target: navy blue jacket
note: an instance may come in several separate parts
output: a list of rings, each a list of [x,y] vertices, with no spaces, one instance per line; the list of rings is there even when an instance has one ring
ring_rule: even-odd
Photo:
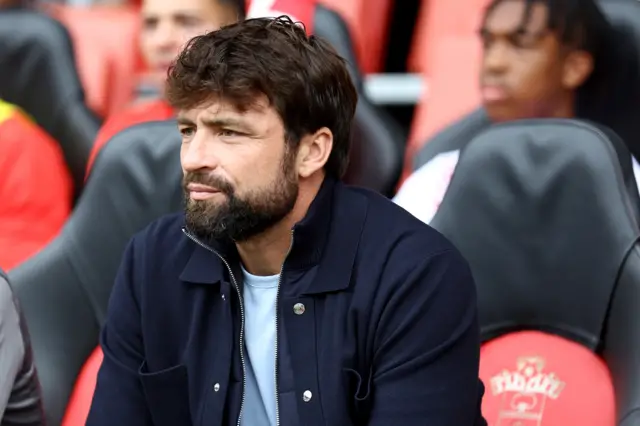
[[[366,190],[351,188],[327,178],[304,220],[294,227],[292,248],[284,263],[278,299],[276,381],[279,426],[345,426],[354,425],[387,426],[471,426],[485,424],[479,412],[483,388],[478,376],[480,342],[474,283],[467,263],[445,238],[385,198]],[[232,243],[196,241],[184,228],[183,214],[161,218],[132,239],[126,251],[110,301],[107,321],[100,338],[104,357],[87,425],[92,426],[231,426],[237,424],[243,398],[241,279],[238,255]]]

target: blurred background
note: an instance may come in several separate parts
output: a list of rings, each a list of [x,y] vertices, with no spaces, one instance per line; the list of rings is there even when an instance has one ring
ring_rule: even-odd
[[[181,209],[180,169],[178,162],[179,135],[162,93],[167,67],[191,37],[247,17],[288,15],[304,24],[308,32],[326,38],[347,61],[360,95],[353,131],[353,153],[345,181],[373,189],[391,198],[422,161],[415,162],[421,152],[432,159],[439,153],[451,151],[434,144],[434,154],[424,151],[430,140],[453,126],[459,138],[472,127],[482,101],[479,79],[483,58],[482,19],[490,0],[99,0],[50,1],[0,0],[0,267],[9,273],[25,312],[32,338],[50,424],[83,425],[102,354],[96,348],[110,290],[123,249],[130,236],[161,215]],[[613,128],[624,140],[624,148],[637,157],[639,64],[640,4],[634,0],[602,0],[612,25],[624,27],[624,36],[608,46],[625,46],[607,78],[626,94],[601,122]],[[609,370],[624,378],[624,389],[614,397],[601,398],[597,411],[606,416],[640,411],[640,372],[630,360],[620,372],[603,354],[604,331],[592,341],[579,346],[594,356],[587,361],[600,381],[609,381]],[[572,420],[576,405],[570,405],[565,417],[531,417],[521,425],[587,425]],[[555,399],[560,395],[541,385],[534,391],[506,386],[502,391],[487,384],[488,395],[500,396],[506,391]],[[518,346],[509,348],[509,370],[520,371],[519,355]],[[630,345],[623,358],[640,360],[640,347]],[[534,336],[532,352],[554,343]],[[541,375],[544,364],[534,357],[527,360]],[[640,425],[639,417],[630,416],[623,425]],[[627,297],[637,303],[640,310],[640,292]],[[558,377],[538,376],[547,379],[559,386]],[[538,410],[524,405],[518,413]],[[607,382],[603,387],[606,396],[613,385]],[[634,339],[638,337],[637,327],[629,328]],[[622,320],[626,328],[637,317]],[[495,420],[490,425],[516,425]],[[575,7],[581,0],[566,0]],[[455,139],[451,149],[461,149]],[[609,299],[598,302],[610,307]],[[420,197],[420,189],[410,197]]]

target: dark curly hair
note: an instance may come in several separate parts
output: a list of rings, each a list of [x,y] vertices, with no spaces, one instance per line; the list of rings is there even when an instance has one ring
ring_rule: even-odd
[[[261,96],[266,96],[283,121],[288,148],[296,150],[303,135],[311,134],[323,127],[330,129],[333,135],[333,148],[325,168],[327,175],[341,179],[347,167],[350,147],[350,130],[357,103],[357,93],[344,61],[328,43],[314,35],[308,36],[303,27],[286,16],[275,18],[249,19],[192,39],[178,57],[168,73],[166,95],[169,103],[177,110],[196,107],[217,97],[233,103],[239,110],[246,110]]]

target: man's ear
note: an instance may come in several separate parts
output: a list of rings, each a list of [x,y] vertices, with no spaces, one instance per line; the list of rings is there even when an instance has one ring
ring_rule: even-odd
[[[299,176],[303,178],[307,178],[316,172],[322,169],[328,160],[332,150],[333,144],[333,134],[328,128],[324,127],[312,134],[304,136],[301,140],[297,155],[297,168]]]
[[[590,76],[593,70],[593,58],[591,54],[581,50],[576,50],[569,53],[565,59],[564,64],[562,84],[564,88],[570,90],[574,90],[580,87]]]

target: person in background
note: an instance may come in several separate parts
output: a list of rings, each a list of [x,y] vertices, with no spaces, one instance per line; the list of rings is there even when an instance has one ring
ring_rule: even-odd
[[[136,124],[151,121],[171,119],[174,115],[172,109],[164,99],[163,86],[169,66],[183,47],[191,38],[233,23],[244,18],[244,0],[143,0],[141,14],[142,26],[139,43],[142,55],[148,70],[141,88],[143,97],[129,108],[107,118],[97,136],[89,159],[87,172],[89,172],[98,153],[108,141],[117,133]]]
[[[0,254],[0,269],[9,270],[36,253],[57,235],[70,214],[72,207],[73,185],[63,156],[58,144],[34,123],[18,108],[0,100],[0,171],[2,175],[0,179]]]
[[[358,97],[345,62],[328,43],[308,34],[288,17],[250,19],[191,40],[168,74],[167,98],[176,111],[182,141],[180,159],[184,175],[185,211],[154,221],[129,242],[112,294],[100,343],[104,354],[87,426],[204,425],[279,426],[353,425],[384,426],[486,426],[479,409],[484,389],[478,378],[480,342],[475,285],[467,262],[447,239],[379,194],[340,183],[348,163],[351,129]]]
[[[0,269],[0,424],[4,426],[40,426],[45,424],[41,401],[40,389],[29,338],[24,319],[21,314],[6,275]]]
[[[486,115],[484,121],[475,127],[462,130],[463,137],[470,139],[491,124],[529,118],[587,118],[604,124],[596,110],[608,77],[604,69],[612,67],[607,55],[613,30],[594,0],[495,0],[487,7],[479,35],[483,46],[480,81],[482,101]],[[424,164],[418,153],[419,168],[406,180],[394,198],[395,202],[426,223],[430,222],[446,192],[460,155],[458,149],[437,155]],[[426,145],[450,138],[451,134],[446,129]],[[634,159],[634,169],[638,168]]]
[[[23,7],[28,5],[32,3],[30,1],[20,0],[0,0],[0,12],[4,7],[4,9],[9,8],[14,8]]]

